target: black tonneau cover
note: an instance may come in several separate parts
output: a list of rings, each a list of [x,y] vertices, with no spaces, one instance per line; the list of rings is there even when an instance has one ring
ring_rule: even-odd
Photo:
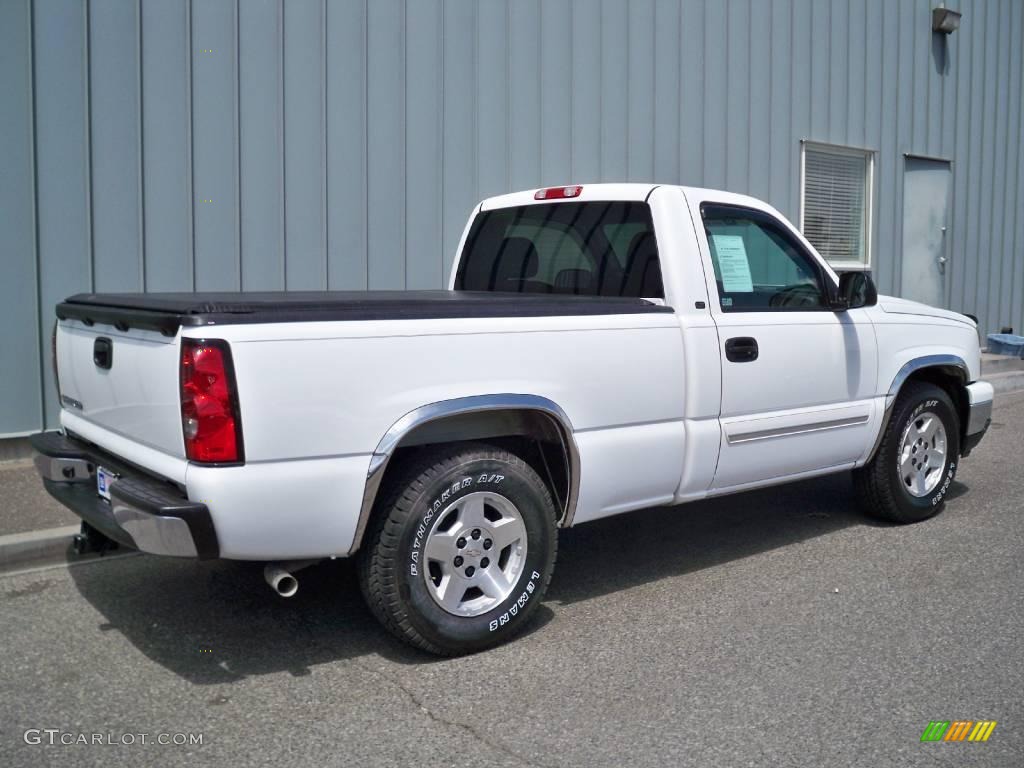
[[[80,319],[88,325],[97,323],[113,325],[123,330],[130,328],[154,329],[172,337],[183,326],[320,321],[404,319],[525,317],[634,314],[672,312],[672,308],[637,298],[434,290],[417,291],[337,291],[78,294],[57,305],[56,314],[61,319]]]

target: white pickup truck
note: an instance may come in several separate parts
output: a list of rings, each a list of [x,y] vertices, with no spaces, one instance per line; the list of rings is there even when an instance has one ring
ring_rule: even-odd
[[[390,631],[423,650],[448,655],[480,650],[521,630],[541,602],[555,565],[558,529],[641,508],[675,504],[850,469],[866,512],[896,522],[920,521],[938,512],[958,466],[989,426],[994,389],[981,380],[977,324],[965,315],[877,294],[868,273],[836,274],[801,234],[772,207],[749,197],[712,190],[648,184],[596,184],[522,192],[484,200],[469,217],[446,291],[77,295],[56,306],[55,354],[63,428],[32,437],[46,490],[81,516],[89,542],[117,542],[159,555],[267,561],[266,577],[281,595],[294,594],[297,569],[323,558],[357,557],[362,589],[373,612]]]

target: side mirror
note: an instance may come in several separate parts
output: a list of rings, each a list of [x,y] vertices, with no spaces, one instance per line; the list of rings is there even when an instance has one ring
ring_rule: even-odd
[[[849,271],[841,274],[838,289],[834,299],[832,309],[836,311],[841,311],[877,305],[877,290],[869,272],[863,271]]]

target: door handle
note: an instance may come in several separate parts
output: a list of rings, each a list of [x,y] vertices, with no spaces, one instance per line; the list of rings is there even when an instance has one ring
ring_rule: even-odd
[[[738,363],[743,362],[749,362],[757,360],[759,352],[756,339],[749,337],[735,337],[728,339],[725,343],[725,351],[727,360]]]

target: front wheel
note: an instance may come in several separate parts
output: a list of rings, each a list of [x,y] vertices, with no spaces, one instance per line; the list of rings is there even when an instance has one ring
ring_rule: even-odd
[[[520,631],[538,608],[553,572],[557,548],[556,513],[549,491],[534,470],[513,453],[483,444],[465,444],[433,450],[406,466],[389,486],[389,493],[377,508],[360,555],[360,584],[369,607],[385,627],[402,640],[431,653],[450,656],[473,652],[501,643]]]
[[[861,502],[868,514],[888,522],[911,523],[926,519],[940,512],[949,488],[954,478],[959,460],[959,419],[954,405],[946,392],[935,385],[912,381],[900,392],[876,455],[868,464],[854,472],[855,484]]]

